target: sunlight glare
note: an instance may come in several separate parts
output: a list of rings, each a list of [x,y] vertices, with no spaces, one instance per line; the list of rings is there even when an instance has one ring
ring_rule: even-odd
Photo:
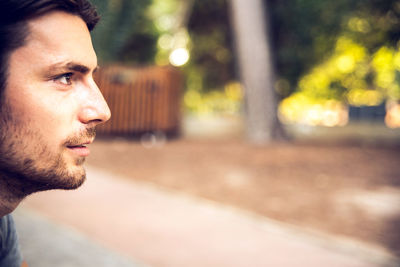
[[[177,67],[182,66],[188,62],[189,58],[189,53],[187,49],[185,48],[180,48],[173,50],[169,57],[170,62],[172,65]]]

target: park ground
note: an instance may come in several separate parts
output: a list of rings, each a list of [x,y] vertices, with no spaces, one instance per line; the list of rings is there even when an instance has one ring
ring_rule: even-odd
[[[91,147],[92,153],[87,162],[92,166],[112,172],[119,176],[178,192],[218,202],[308,230],[320,232],[332,236],[346,238],[381,248],[400,256],[400,146],[397,140],[381,139],[349,138],[322,140],[316,138],[312,141],[300,138],[287,142],[277,142],[264,146],[255,146],[248,143],[238,136],[232,135],[228,137],[209,138],[187,137],[167,140],[159,136],[154,139],[147,137],[140,139],[135,139],[124,137],[99,137]],[[369,135],[377,134],[375,128]]]

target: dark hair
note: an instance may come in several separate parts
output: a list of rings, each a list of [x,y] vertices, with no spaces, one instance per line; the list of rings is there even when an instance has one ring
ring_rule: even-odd
[[[41,16],[53,11],[63,11],[81,17],[90,31],[94,28],[98,21],[99,17],[94,6],[87,0],[0,0],[0,100],[2,99],[2,95],[6,85],[8,73],[8,63],[10,55],[13,51],[25,44],[25,40],[29,33],[28,22],[30,20]]]

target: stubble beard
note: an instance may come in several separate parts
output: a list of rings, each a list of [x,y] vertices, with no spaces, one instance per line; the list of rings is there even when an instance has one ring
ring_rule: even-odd
[[[74,163],[69,163],[69,165],[74,164],[73,170],[69,169],[68,164],[63,156],[68,144],[78,143],[81,140],[95,137],[95,128],[90,128],[81,133],[68,137],[57,153],[50,149],[44,138],[40,132],[29,127],[29,123],[16,118],[7,104],[3,102],[0,111],[0,174],[1,186],[7,187],[11,197],[22,198],[34,192],[56,189],[62,189],[69,190],[78,188],[83,184],[86,178],[86,173],[83,164],[86,158],[82,157],[76,158]]]

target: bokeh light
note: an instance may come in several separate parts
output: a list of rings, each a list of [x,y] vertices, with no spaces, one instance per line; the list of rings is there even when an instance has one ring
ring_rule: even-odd
[[[172,65],[178,67],[182,66],[188,62],[190,55],[189,56],[189,51],[185,48],[179,48],[172,51],[169,57],[169,60]]]

